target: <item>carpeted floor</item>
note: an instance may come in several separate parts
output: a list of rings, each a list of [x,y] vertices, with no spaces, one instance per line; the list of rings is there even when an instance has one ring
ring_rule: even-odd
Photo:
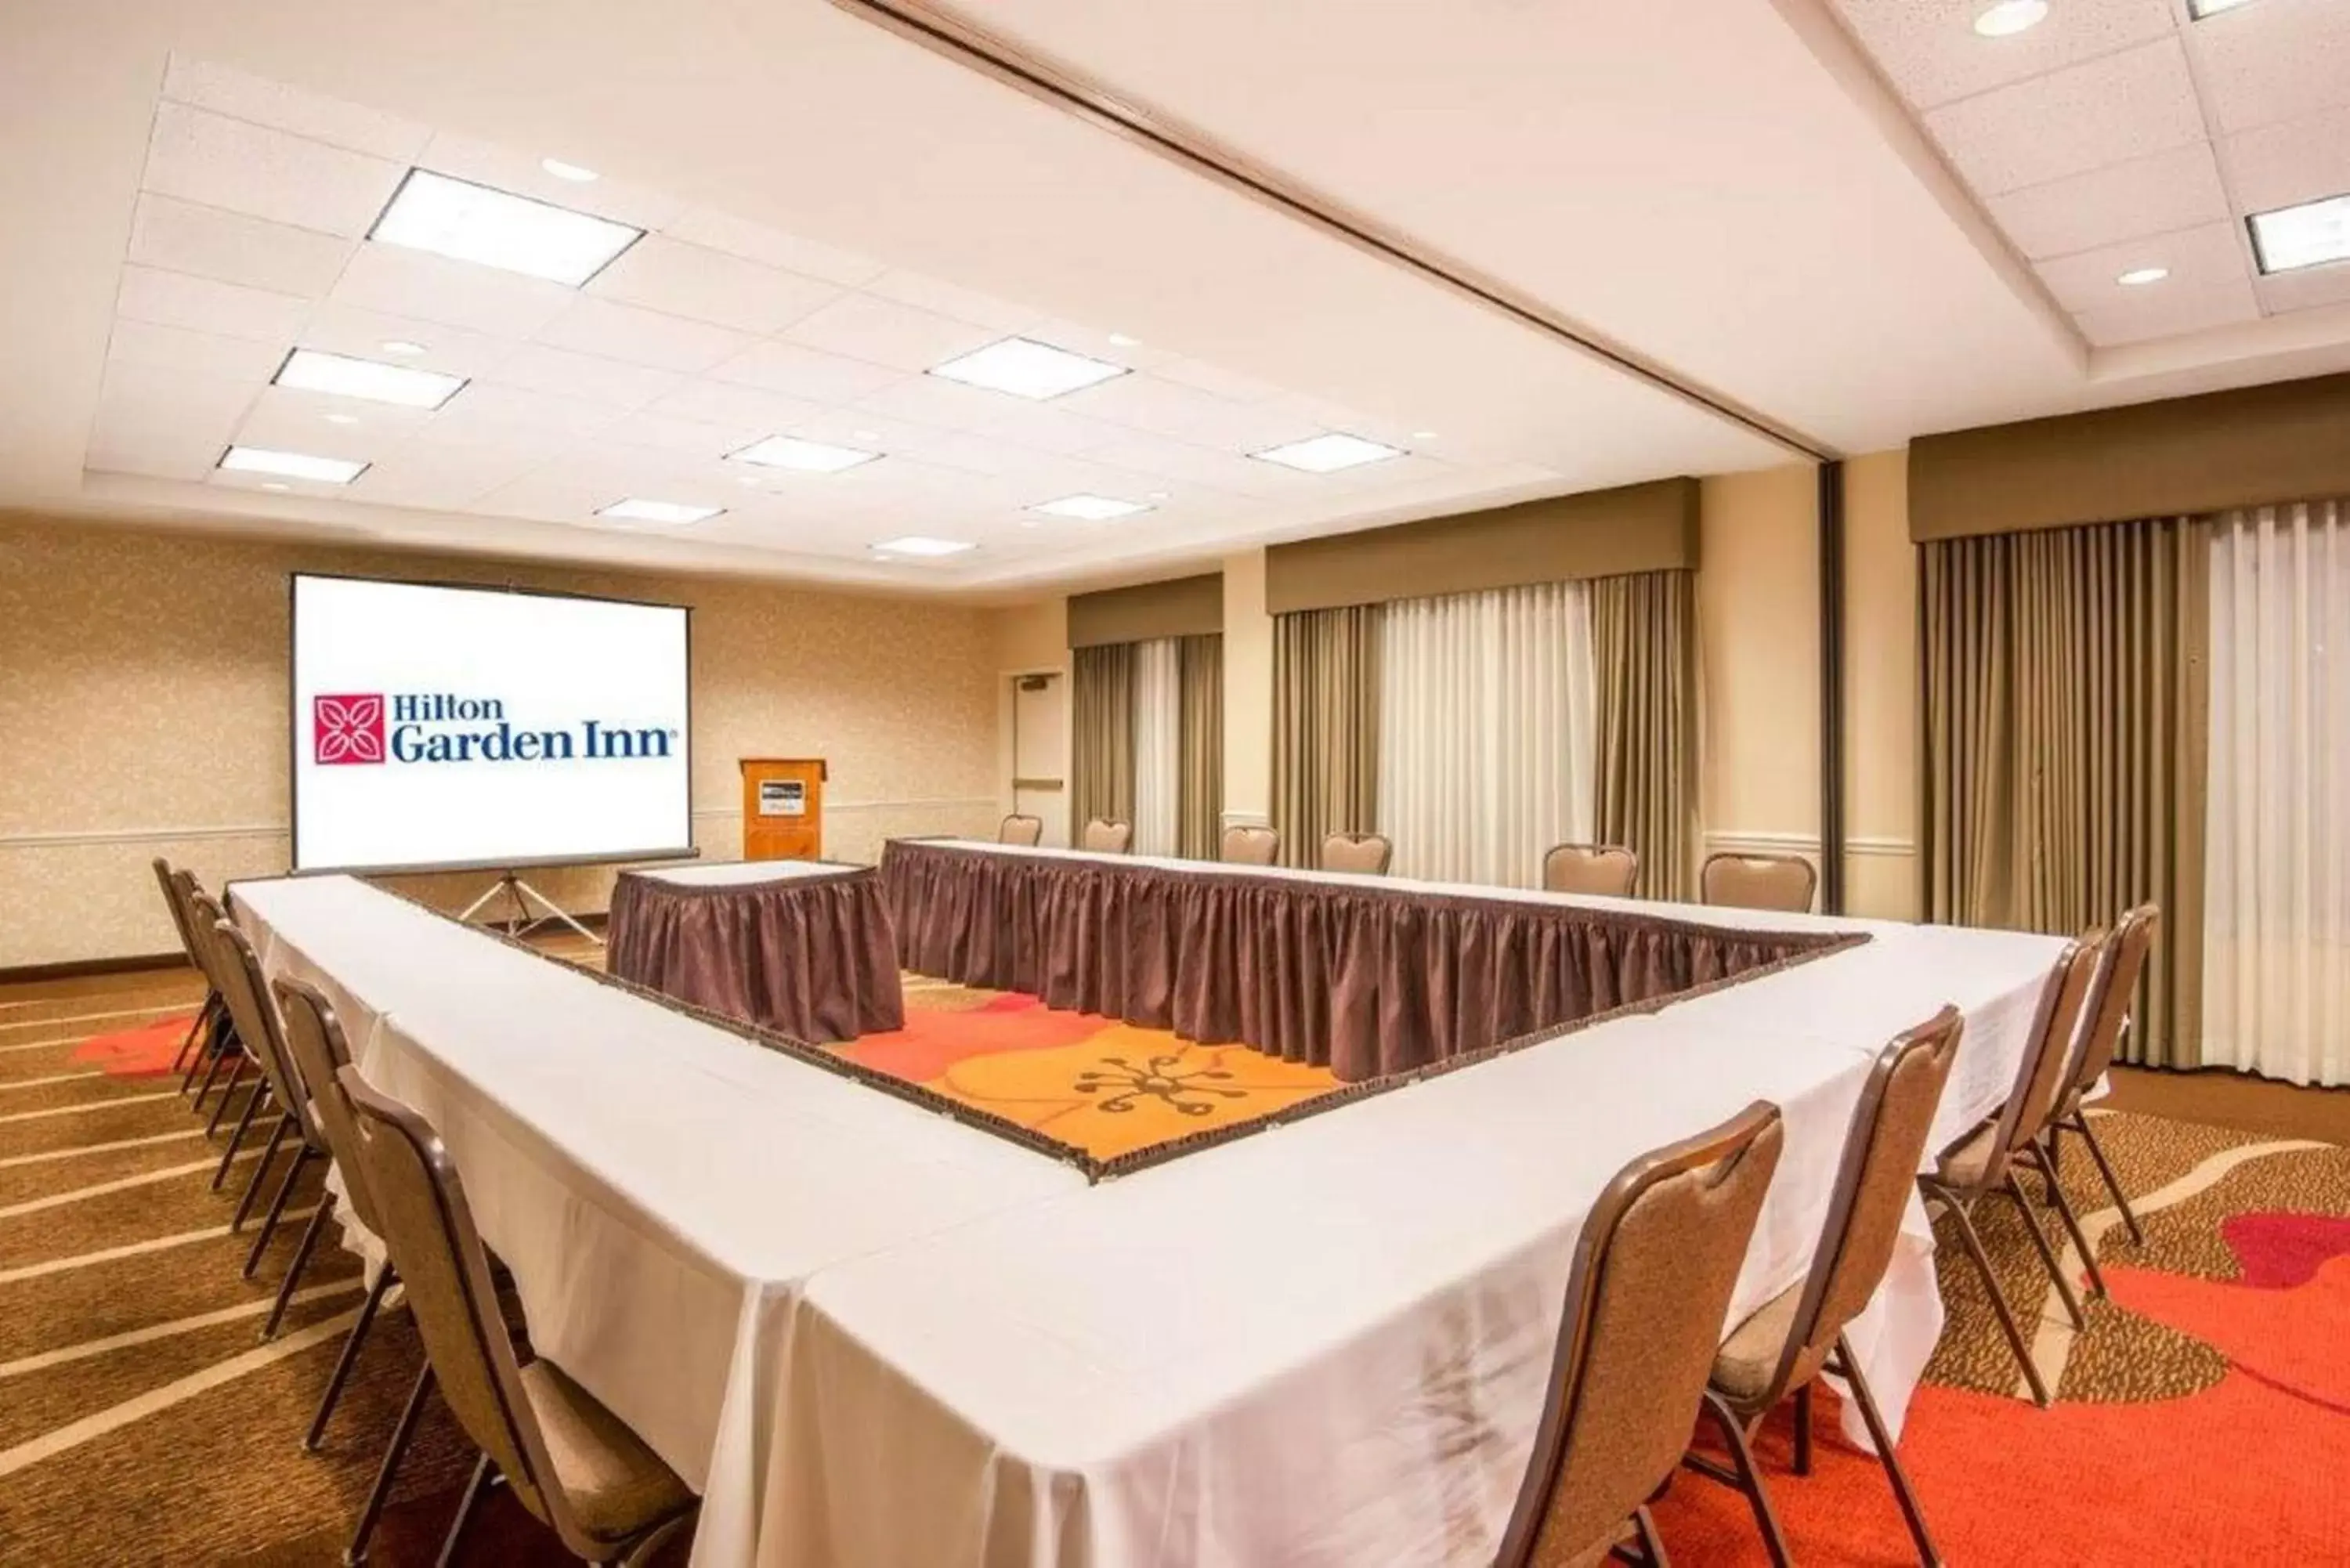
[[[0,1566],[335,1563],[421,1351],[405,1316],[392,1312],[363,1360],[322,1455],[304,1455],[297,1441],[358,1298],[356,1269],[341,1253],[324,1253],[282,1336],[265,1347],[255,1334],[293,1242],[289,1231],[250,1282],[238,1278],[246,1239],[224,1233],[234,1193],[208,1189],[218,1150],[160,1075],[197,987],[186,974],[162,972],[0,989]],[[1986,1210],[1986,1236],[2017,1299],[2042,1301],[2038,1354],[2060,1397],[2045,1413],[2026,1402],[1970,1273],[1944,1271],[1950,1324],[1901,1446],[1947,1560],[1953,1563],[2350,1563],[2350,1151],[2271,1130],[2278,1115],[2324,1116],[2344,1100],[2284,1090],[2244,1132],[2125,1112],[2100,1126],[2147,1221],[2147,1245],[2133,1247],[2083,1160],[2067,1168],[2113,1290],[2076,1335],[2055,1307],[2012,1218]],[[1149,1063],[1169,1040],[1008,999],[917,984],[908,1031],[859,1044],[889,1070],[1055,1115],[1114,1118],[1095,1098],[1029,1092],[1022,1076],[1074,1045]],[[1810,1478],[1790,1475],[1784,1423],[1767,1430],[1761,1449],[1799,1562],[1895,1565],[1914,1560],[1878,1469],[1831,1435]],[[445,1415],[432,1410],[372,1558],[389,1564],[430,1563],[473,1456]],[[1685,1474],[1657,1510],[1668,1546],[1682,1565],[1763,1562],[1742,1499]],[[494,1497],[463,1559],[476,1564],[561,1563],[561,1549],[509,1499]],[[2168,1108],[2232,1107],[2234,1084]],[[2199,1080],[2163,1077],[2155,1089],[2175,1096]],[[317,1200],[309,1182],[291,1200],[298,1214]]]

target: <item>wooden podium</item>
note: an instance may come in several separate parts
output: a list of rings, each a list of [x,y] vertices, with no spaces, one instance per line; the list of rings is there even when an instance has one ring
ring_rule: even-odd
[[[745,859],[822,859],[822,794],[827,769],[824,759],[741,758],[740,764],[743,785],[743,853]]]

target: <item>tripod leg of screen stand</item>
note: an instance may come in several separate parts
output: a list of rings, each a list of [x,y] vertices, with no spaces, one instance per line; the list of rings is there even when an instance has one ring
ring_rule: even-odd
[[[605,942],[546,896],[515,875],[509,873],[481,895],[458,916],[460,921],[470,922],[475,915],[502,895],[511,899],[515,912],[503,922],[506,935],[515,938],[526,936],[538,925],[556,921],[567,926],[580,936],[601,948]],[[545,914],[534,916],[531,912],[531,900],[546,910]]]

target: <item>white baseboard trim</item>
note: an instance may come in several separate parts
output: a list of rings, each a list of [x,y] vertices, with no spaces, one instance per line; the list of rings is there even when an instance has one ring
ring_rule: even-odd
[[[1819,854],[1819,841],[1816,834],[1761,831],[1708,830],[1703,836],[1707,852],[1799,855],[1816,859]],[[1851,836],[1845,840],[1846,857],[1913,857],[1917,851],[1913,840],[1889,836]]]

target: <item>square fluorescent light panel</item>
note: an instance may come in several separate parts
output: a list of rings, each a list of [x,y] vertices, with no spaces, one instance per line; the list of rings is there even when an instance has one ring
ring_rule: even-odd
[[[1028,510],[1045,514],[1087,521],[1109,521],[1153,510],[1148,504],[1087,493],[1080,493],[1030,506]]]
[[[427,410],[437,410],[467,383],[464,378],[298,348],[291,354],[274,379],[276,385]]]
[[[371,240],[531,275],[577,288],[642,235],[640,229],[422,170],[412,168],[368,236]]]
[[[2251,215],[2250,222],[2262,274],[2274,274],[2350,259],[2350,195],[2343,195]]]
[[[821,473],[837,472],[877,460],[882,453],[775,435],[732,454],[739,461],[799,472]]]
[[[1307,472],[1326,473],[1407,455],[1401,449],[1351,435],[1331,432],[1252,453],[1253,457]]]
[[[2189,9],[2191,18],[2198,20],[2248,4],[2248,0],[2189,0]]]
[[[218,465],[222,471],[255,473],[336,484],[348,484],[368,468],[368,462],[242,446],[231,446]]]
[[[936,366],[928,373],[958,382],[1038,400],[1053,398],[1128,373],[1129,369],[1022,337],[1011,337]]]
[[[723,508],[630,497],[601,509],[596,514],[617,520],[667,524],[688,524],[702,522],[722,514]]]
[[[947,556],[976,548],[974,543],[916,535],[912,535],[875,544],[869,547],[878,555],[924,557]]]

